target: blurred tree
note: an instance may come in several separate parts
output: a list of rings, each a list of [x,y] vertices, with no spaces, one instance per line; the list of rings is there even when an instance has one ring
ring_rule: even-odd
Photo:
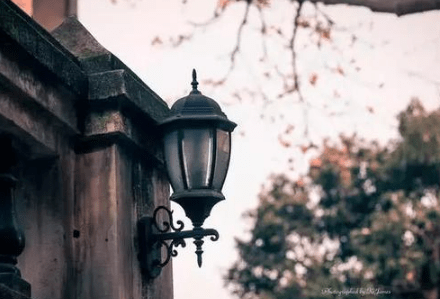
[[[440,245],[440,109],[428,114],[417,99],[413,99],[407,109],[399,115],[399,130],[401,138],[385,148],[374,142],[368,143],[356,137],[341,137],[339,145],[331,145],[329,141],[324,142],[319,155],[311,161],[308,175],[292,180],[282,175],[272,176],[270,187],[263,190],[260,195],[258,208],[246,214],[253,220],[250,240],[235,240],[240,257],[232,266],[225,277],[225,281],[240,298],[282,299],[286,298],[338,298],[339,291],[345,291],[345,298],[418,298],[439,299]]]

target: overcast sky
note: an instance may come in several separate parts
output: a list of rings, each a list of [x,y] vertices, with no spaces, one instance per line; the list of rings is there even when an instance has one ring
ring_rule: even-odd
[[[190,92],[191,68],[197,68],[201,92],[218,101],[230,119],[238,123],[233,140],[233,156],[224,191],[227,200],[216,205],[204,226],[216,228],[221,235],[218,242],[205,241],[204,266],[198,269],[193,245],[190,240],[186,248],[178,248],[179,255],[173,259],[175,299],[221,299],[234,298],[224,288],[221,276],[237,257],[234,247],[234,237],[246,237],[246,231],[250,226],[241,217],[242,213],[256,206],[259,192],[271,173],[285,172],[294,177],[305,171],[312,152],[305,156],[300,155],[299,146],[312,141],[319,144],[324,137],[336,138],[341,131],[349,134],[356,132],[362,137],[384,141],[397,136],[395,115],[405,107],[413,96],[418,96],[429,110],[437,108],[440,102],[440,11],[435,11],[398,18],[387,14],[371,13],[368,9],[341,5],[321,8],[337,22],[330,42],[325,42],[318,50],[309,31],[303,30],[297,35],[298,69],[301,77],[304,96],[311,104],[307,111],[308,117],[304,118],[304,107],[293,103],[297,100],[295,95],[277,100],[281,87],[273,72],[269,77],[262,75],[267,69],[270,73],[274,65],[287,71],[290,62],[280,40],[272,34],[266,47],[274,59],[265,64],[258,62],[263,52],[258,31],[260,24],[257,11],[252,11],[244,35],[241,54],[237,59],[237,68],[225,85],[215,88],[202,82],[207,79],[221,78],[229,69],[229,55],[234,46],[238,25],[244,12],[244,5],[232,5],[221,20],[207,27],[198,28],[194,37],[176,48],[169,45],[181,34],[186,35],[195,29],[189,22],[202,22],[210,19],[217,0],[189,0],[185,6],[181,0],[118,0],[116,4],[109,0],[79,0],[79,19],[101,44],[121,59],[150,87],[170,105],[176,100]],[[288,34],[292,21],[293,7],[286,1],[275,1],[265,14],[269,25],[280,25]],[[289,149],[280,145],[279,136],[291,124],[296,129],[281,138],[292,145]],[[316,85],[310,85],[308,79],[313,74],[317,75]],[[180,208],[173,204],[177,217],[184,218]],[[309,135],[304,137],[305,122],[309,125]],[[339,66],[345,71],[343,75],[334,72]],[[258,94],[261,90],[269,97],[265,100]],[[313,13],[312,7],[305,7],[305,13]],[[240,102],[234,95],[238,90],[241,96]],[[288,163],[289,158],[293,158],[293,163]],[[353,45],[353,34],[357,39]]]

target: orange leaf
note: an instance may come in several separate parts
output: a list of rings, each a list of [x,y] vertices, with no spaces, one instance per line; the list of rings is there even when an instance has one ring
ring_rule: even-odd
[[[230,0],[218,0],[218,4],[217,4],[219,8],[223,9],[226,8],[227,5],[230,4]]]
[[[283,140],[281,136],[278,136],[278,140],[283,147],[287,148],[291,146],[291,143],[285,140]]]
[[[316,158],[310,161],[310,167],[315,168],[320,168],[322,165],[322,160],[320,158]]]
[[[157,36],[152,40],[151,45],[155,46],[153,45],[159,45],[163,44],[163,43],[159,36]]]
[[[316,82],[318,78],[318,75],[316,73],[312,73],[309,78],[309,81],[312,86],[315,86]]]
[[[336,72],[342,75],[343,77],[345,74],[345,73],[341,66],[339,64],[337,68],[336,67]]]

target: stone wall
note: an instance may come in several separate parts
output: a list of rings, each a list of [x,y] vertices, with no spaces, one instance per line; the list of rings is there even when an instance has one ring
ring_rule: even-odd
[[[169,186],[163,165],[162,150],[157,125],[168,113],[168,107],[158,96],[115,56],[102,47],[76,19],[70,18],[50,34],[8,0],[0,1],[0,134],[11,139],[18,161],[11,171],[18,181],[15,192],[16,215],[26,237],[26,243],[23,253],[17,257],[22,279],[31,284],[32,298],[71,299],[126,299],[169,299],[173,298],[172,283],[172,266],[168,265],[156,279],[149,279],[141,271],[137,256],[138,250],[136,225],[141,216],[151,215],[155,205],[168,205]],[[0,298],[20,298],[20,294],[3,285],[0,276]],[[0,159],[10,159],[6,154]]]

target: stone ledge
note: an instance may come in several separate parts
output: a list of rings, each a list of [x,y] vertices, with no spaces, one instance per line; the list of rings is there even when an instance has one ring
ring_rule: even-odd
[[[29,283],[22,279],[18,276],[14,274],[10,274],[6,273],[7,274],[0,274],[0,299],[19,299],[30,298],[31,292],[31,287]]]
[[[0,283],[0,298],[3,299],[31,299],[31,297],[26,296],[19,293],[11,289]]]
[[[135,146],[149,155],[151,159],[162,164],[163,162],[163,156],[161,142],[161,137],[155,129],[155,125],[147,120],[142,121],[127,116],[120,110],[111,108],[108,102],[117,103],[117,99],[106,101],[108,108],[90,112],[85,122],[84,134],[79,139],[77,146],[78,153],[83,148],[89,150],[90,146],[94,144],[99,147],[103,144],[109,144],[109,141],[125,141],[119,144],[128,145],[131,149]],[[118,135],[118,139],[113,137]]]
[[[164,173],[165,173],[164,161],[162,155],[158,155],[156,151],[154,151],[150,148],[145,147],[136,142],[123,133],[118,131],[110,132],[111,133],[100,134],[84,137],[79,138],[75,147],[75,152],[79,154],[89,153],[98,150],[106,148],[116,144],[120,146],[124,149],[128,149],[130,152],[139,157],[142,157],[142,160],[148,165],[152,165]]]
[[[96,103],[101,103],[100,100],[118,97],[119,101],[119,105],[132,111],[138,110],[144,113],[156,123],[164,119],[168,114],[169,110],[165,103],[148,87],[138,82],[127,70],[121,69],[92,74],[89,77],[89,101],[91,102],[96,101],[90,105],[96,106]]]
[[[134,73],[114,55],[101,46],[76,18],[69,18],[50,34],[24,13],[9,0],[0,1],[0,42],[2,46],[0,53],[0,86],[4,87],[0,94],[0,127],[6,131],[20,132],[24,144],[32,144],[31,152],[37,153],[37,156],[56,155],[58,151],[57,147],[61,139],[67,140],[73,137],[79,140],[76,144],[85,141],[84,148],[88,148],[100,138],[104,140],[115,140],[112,136],[116,134],[125,136],[116,140],[129,140],[130,147],[136,146],[146,154],[152,156],[147,159],[162,163],[161,137],[157,129],[157,124],[167,117],[169,110],[168,105]],[[104,137],[109,133],[109,138]]]
[[[169,111],[167,104],[153,91],[129,68],[114,55],[97,42],[95,38],[88,31],[75,17],[69,17],[57,28],[52,33],[57,40],[78,59],[83,70],[88,74],[89,84],[89,88],[88,97],[89,101],[104,99],[121,95],[126,95],[121,104],[131,106],[156,122],[160,121],[166,117]]]
[[[42,65],[55,74],[64,83],[77,93],[80,94],[87,90],[87,79],[80,67],[77,58],[68,51],[42,27],[34,21],[13,3],[9,0],[2,0],[0,3],[0,31],[7,35],[19,45]]]
[[[0,59],[1,63],[0,74],[0,82],[2,86],[6,86],[18,101],[25,101],[27,106],[32,105],[36,111],[40,110],[49,114],[52,119],[57,119],[60,125],[64,126],[71,134],[79,132],[77,127],[78,123],[75,106],[78,99],[78,95],[62,85],[56,77],[40,65],[36,65],[34,58],[24,51],[18,45],[9,43],[4,39],[0,51]]]
[[[161,138],[156,125],[168,116],[169,109],[166,103],[155,93],[134,73],[114,55],[99,44],[96,40],[76,18],[70,17],[52,32],[53,36],[76,57],[78,57],[82,69],[87,73],[89,86],[87,99],[84,103],[83,115],[81,119],[81,129],[82,135],[77,146],[77,151],[89,151],[94,144],[98,147],[109,142],[121,141],[125,145],[130,144],[130,149],[135,145],[141,150],[150,155],[149,160],[153,160],[161,164],[163,160],[161,145]]]

